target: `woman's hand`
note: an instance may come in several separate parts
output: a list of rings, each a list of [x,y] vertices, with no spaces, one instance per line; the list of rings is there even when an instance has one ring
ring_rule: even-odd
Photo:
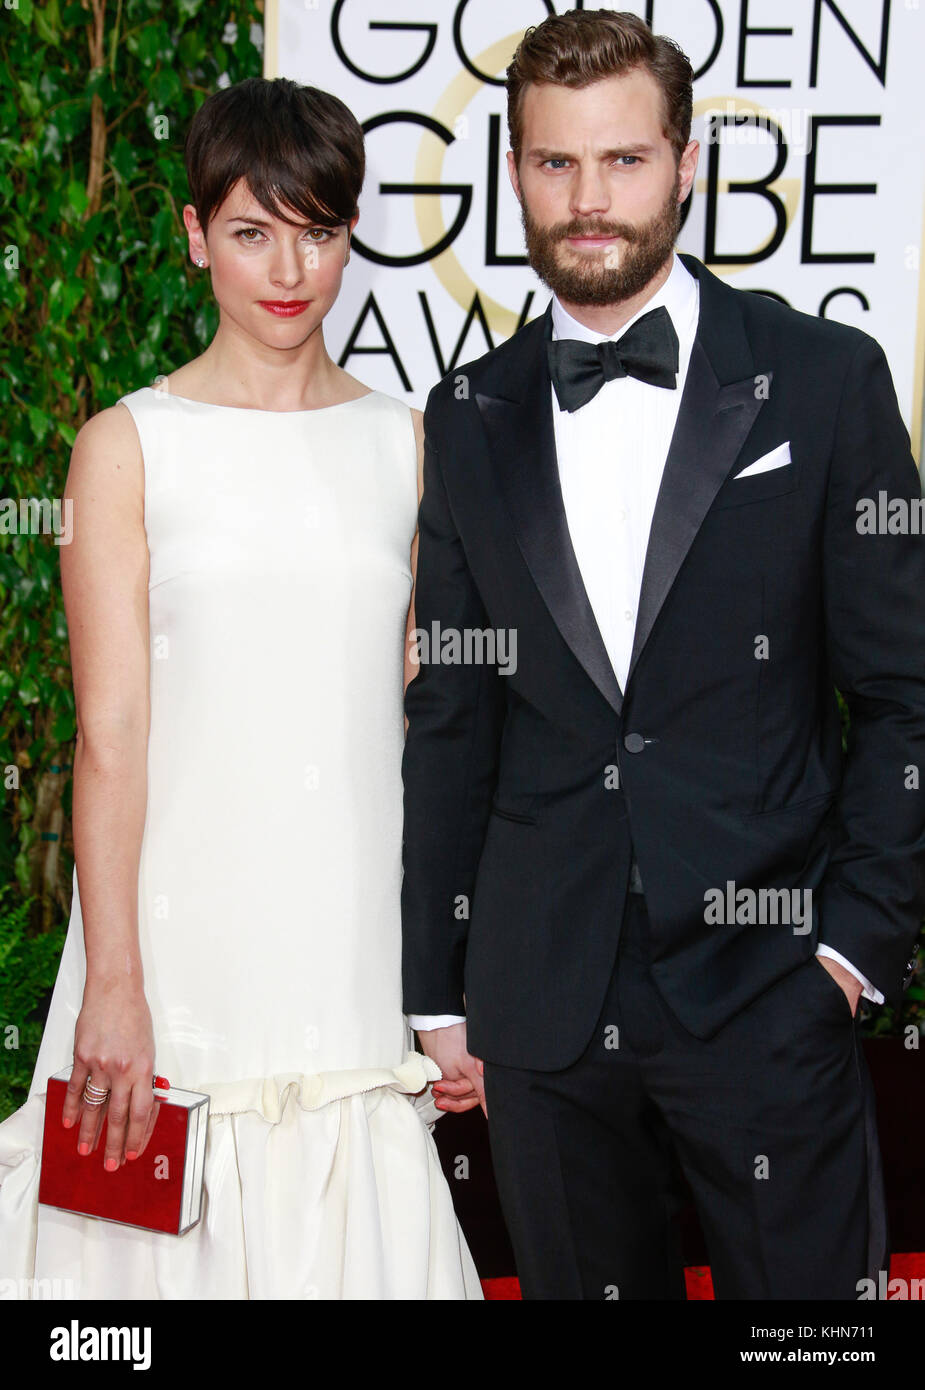
[[[87,984],[75,1032],[75,1060],[62,1111],[62,1123],[68,1128],[80,1120],[78,1152],[85,1155],[96,1149],[105,1112],[109,1118],[103,1166],[109,1171],[116,1171],[126,1159],[140,1158],[150,1138],[160,1107],[153,1094],[154,1044],[152,1020],[144,993],[133,985],[95,985]],[[112,1088],[106,1104],[91,1107],[82,1100],[85,1083],[89,1076],[94,1087]]]

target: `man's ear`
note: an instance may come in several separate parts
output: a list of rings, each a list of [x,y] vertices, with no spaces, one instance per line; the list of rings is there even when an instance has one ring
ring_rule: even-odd
[[[683,203],[690,194],[692,189],[697,168],[700,147],[698,141],[692,140],[688,144],[679,161],[679,172],[682,183],[682,195],[679,201]]]
[[[522,202],[522,197],[516,163],[514,158],[513,151],[509,150],[506,156],[509,175],[514,192],[518,202]]]

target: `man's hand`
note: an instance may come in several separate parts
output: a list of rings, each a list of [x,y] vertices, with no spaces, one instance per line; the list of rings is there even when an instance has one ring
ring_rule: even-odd
[[[432,1088],[437,1108],[446,1111],[464,1112],[479,1104],[487,1117],[483,1077],[483,1063],[468,1052],[466,1042],[466,1024],[465,1022],[419,1032],[418,1037],[424,1052],[436,1062],[443,1074],[442,1080],[435,1082]]]
[[[859,1000],[863,990],[861,982],[838,962],[827,956],[816,955],[816,959],[828,972],[842,989],[848,1000],[851,1010],[852,1016],[856,1015]]]

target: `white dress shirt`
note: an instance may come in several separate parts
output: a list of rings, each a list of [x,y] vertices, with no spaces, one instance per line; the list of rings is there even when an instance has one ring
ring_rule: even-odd
[[[558,471],[569,533],[586,592],[621,690],[626,688],[645,558],[655,505],[685,383],[699,317],[699,284],[675,254],[670,275],[656,293],[613,335],[602,334],[573,319],[554,295],[552,302],[552,337],[573,338],[593,343],[618,340],[639,317],[664,304],[679,339],[679,366],[676,391],[655,386],[629,376],[606,382],[591,400],[573,412],[560,410],[554,389],[550,383]],[[839,953],[819,943],[816,953],[837,960],[862,983],[864,996],[880,1004],[884,996]],[[412,1029],[425,1031],[465,1020],[460,1015],[408,1016]]]

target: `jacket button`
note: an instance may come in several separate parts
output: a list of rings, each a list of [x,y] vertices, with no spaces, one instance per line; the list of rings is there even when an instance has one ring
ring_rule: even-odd
[[[626,735],[624,739],[624,746],[629,753],[637,753],[643,751],[645,744],[645,738],[639,733],[633,732]]]

